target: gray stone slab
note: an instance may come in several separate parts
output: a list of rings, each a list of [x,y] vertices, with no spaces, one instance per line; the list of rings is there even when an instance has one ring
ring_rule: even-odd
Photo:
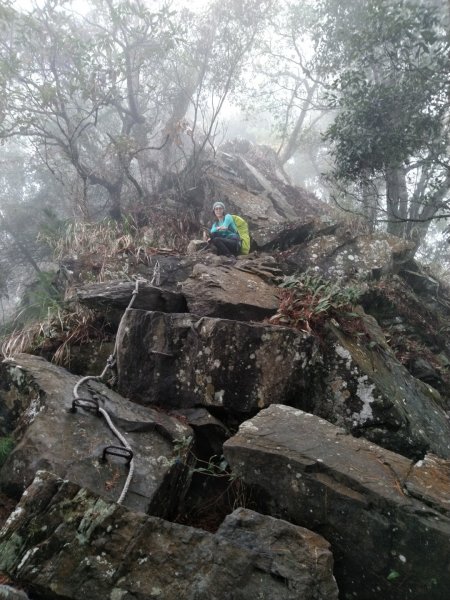
[[[71,483],[48,473],[40,472],[5,525],[0,538],[0,568],[41,597],[50,597],[55,600],[119,599],[210,600],[244,600],[260,598],[264,600],[337,600],[337,589],[332,572],[332,558],[327,542],[317,535],[285,522],[242,509],[230,515],[221,529],[215,534],[129,511]]]
[[[117,364],[119,379],[119,390],[123,395],[145,403],[154,403],[173,408],[187,408],[200,405],[217,407],[244,414],[275,402],[295,403],[300,395],[307,395],[314,384],[316,341],[312,336],[287,328],[205,317],[201,318],[190,314],[171,314],[133,310],[127,311],[117,334],[118,347]]]
[[[272,405],[241,426],[237,434],[224,444],[224,453],[235,474],[258,491],[254,494],[264,506],[265,511],[321,533],[331,544],[336,563],[335,573],[342,596],[363,600],[372,600],[377,597],[392,600],[445,600],[450,588],[450,511],[448,499],[450,484],[448,461],[442,461],[433,474],[431,468],[414,467],[412,461],[360,438],[354,438],[326,421],[299,410],[284,406]],[[423,490],[434,489],[432,502]],[[441,486],[433,486],[438,478]],[[422,478],[428,470],[428,479]],[[440,497],[437,489],[444,490]]]
[[[104,419],[81,408],[74,413],[70,412],[73,388],[80,379],[39,357],[21,354],[13,361],[2,365],[2,380],[9,392],[0,391],[0,400],[6,392],[11,406],[20,415],[13,433],[16,445],[0,470],[0,486],[8,494],[19,496],[30,483],[39,469],[49,469],[80,484],[115,502],[120,495],[128,475],[128,469],[125,459],[109,455],[106,461],[101,460],[104,447],[122,445]],[[180,421],[153,409],[135,404],[115,393],[102,384],[96,382],[80,388],[80,396],[91,398],[96,393],[100,405],[106,410],[115,425],[131,446],[134,454],[135,469],[129,491],[124,500],[125,504],[133,509],[163,516],[173,513],[189,482],[187,467],[180,461],[173,440],[193,438],[192,429]]]

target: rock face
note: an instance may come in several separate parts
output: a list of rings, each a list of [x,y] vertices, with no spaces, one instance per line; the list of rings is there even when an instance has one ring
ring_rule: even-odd
[[[72,389],[79,379],[38,357],[20,354],[13,363],[2,364],[2,381],[9,389],[6,401],[22,415],[15,425],[14,435],[17,443],[0,470],[0,484],[3,490],[18,497],[31,482],[37,470],[47,468],[84,486],[111,500],[117,500],[122,490],[128,474],[128,468],[125,459],[108,455],[106,461],[101,460],[104,448],[121,444],[103,419],[81,408],[74,414],[68,411],[72,405]],[[96,383],[82,395],[92,398],[94,393],[110,416],[114,424],[126,438],[134,452],[135,470],[125,504],[133,509],[165,516],[173,513],[189,482],[187,470],[179,460],[173,445],[173,439],[192,439],[192,429],[180,421],[158,412],[132,403],[100,384]]]
[[[266,148],[263,152],[259,151],[262,147],[239,148],[235,145],[218,153],[214,170],[208,174],[205,184],[207,189],[206,198],[222,199],[225,203],[229,213],[236,207],[240,207],[240,212],[257,228],[268,225],[298,218],[306,219],[327,212],[327,206],[311,193],[289,186],[277,167],[273,150]],[[211,214],[212,202],[204,207],[207,214]]]
[[[132,512],[45,472],[40,472],[6,524],[0,538],[0,569],[26,584],[33,593],[56,600],[115,599],[134,598],[144,600],[161,597],[165,600],[246,600],[250,598],[269,600],[337,600],[337,589],[332,573],[332,559],[327,542],[317,535],[294,525],[241,508],[228,517],[216,535]]]
[[[323,380],[325,401],[318,400],[312,412],[328,419],[357,435],[361,435],[386,448],[416,459],[422,457],[428,451],[445,458],[450,458],[450,421],[436,390],[416,379],[399,362],[391,351],[381,330],[374,319],[360,311],[362,335],[349,334],[330,322],[328,341],[324,359],[326,367]]]
[[[275,313],[279,304],[277,290],[274,286],[267,283],[257,274],[248,269],[244,270],[222,266],[215,267],[198,264],[194,267],[192,276],[183,283],[181,289],[187,300],[189,312],[201,316],[219,317],[224,319],[231,318],[237,320],[260,320]]]
[[[289,404],[325,418],[357,435],[362,435],[392,450],[417,459],[429,451],[445,458],[450,457],[450,421],[436,398],[436,392],[410,375],[389,350],[383,335],[374,320],[360,311],[365,330],[364,336],[348,334],[330,323],[328,336],[320,343],[315,337],[290,328],[195,316],[128,310],[118,332],[118,352],[117,359],[120,393],[144,404],[159,404],[172,408],[210,406],[245,415],[274,403]]]
[[[203,184],[204,206],[199,220],[208,227],[212,219],[212,204],[216,199],[224,202],[228,213],[242,215],[249,224],[254,247],[260,250],[278,249],[285,250],[289,245],[302,243],[307,239],[335,230],[336,225],[329,215],[328,207],[312,194],[303,189],[295,188],[287,184],[276,165],[276,160],[271,149],[267,148],[267,152],[259,152],[259,147],[239,148],[235,144],[230,153],[223,151],[218,153],[213,170],[209,172]]]
[[[449,292],[444,285],[429,275],[426,270],[414,261],[410,261],[398,275],[380,280],[369,287],[361,299],[361,303],[365,310],[374,317],[382,328],[390,346],[402,362],[414,376],[430,384],[440,392],[447,411],[450,407],[450,337],[442,333],[448,331],[448,308],[450,304]]]
[[[135,282],[127,281],[116,281],[112,282],[92,284],[78,287],[76,291],[76,297],[79,302],[93,308],[116,308],[123,311],[129,304],[135,291],[137,292],[133,302],[133,307],[147,310],[156,310],[164,312],[184,312],[186,309],[186,303],[184,297],[179,293],[154,286],[146,282],[138,282],[137,291]]]
[[[214,197],[221,198],[225,203],[227,211],[232,214],[237,213],[242,214],[253,225],[266,225],[270,223],[282,222],[291,219],[295,219],[297,215],[294,207],[280,191],[270,181],[261,171],[240,156],[234,156],[222,153],[214,174],[209,175],[206,183],[209,193],[204,195],[209,199]],[[205,206],[205,216],[212,217],[212,200],[209,205]]]
[[[378,275],[383,272],[391,272],[396,261],[412,247],[407,241],[385,233],[367,234],[359,234],[349,229],[345,230],[341,227],[335,235],[325,235],[311,239],[299,245],[291,247],[286,253],[285,260],[290,267],[304,271],[313,265],[315,270],[320,273],[326,278],[336,279],[372,275]]]
[[[169,201],[171,214],[159,215],[155,223],[171,225],[180,211],[180,244],[212,222],[212,201],[224,200],[228,211],[248,219],[256,251],[236,260],[211,254],[202,241],[191,245],[189,256],[176,255],[170,248],[141,247],[131,254],[107,256],[108,265],[82,256],[62,272],[81,283],[83,271],[143,278],[132,306],[125,313],[136,286],[131,280],[81,286],[73,299],[91,308],[109,336],[120,322],[116,343],[119,395],[92,380],[82,388],[92,410],[79,407],[69,414],[76,377],[35,357],[22,355],[0,366],[0,462],[8,454],[12,437],[16,446],[0,468],[0,522],[40,468],[56,472],[41,476],[25,494],[0,538],[0,566],[37,598],[130,600],[163,599],[336,599],[329,548],[319,534],[331,543],[342,600],[447,600],[449,596],[450,460],[450,346],[448,335],[450,293],[409,258],[410,245],[389,235],[368,233],[336,221],[319,199],[282,179],[274,152],[243,143],[221,155],[187,197]],[[278,287],[282,275],[309,270],[340,286],[357,288],[363,308],[331,302],[326,289],[298,282],[301,299]],[[126,456],[109,455],[100,461],[104,447],[118,442],[95,403],[105,411],[133,448],[136,467],[123,508],[116,503],[129,471]],[[105,363],[103,342],[95,366],[87,367],[96,352],[90,343],[71,347],[77,372],[99,374]],[[243,496],[270,517],[242,509],[222,519]],[[292,328],[256,322],[280,310]],[[160,517],[208,527],[214,534],[164,521]],[[322,303],[320,318],[311,318],[315,299]],[[148,244],[158,238],[154,222],[148,229]],[[250,418],[230,441],[223,443],[244,419]],[[40,348],[50,358],[56,346]]]
[[[243,414],[251,412],[275,402],[297,403],[301,397],[308,395],[315,382],[314,376],[316,341],[309,335],[287,328],[194,316],[131,310],[127,311],[118,333],[118,351],[117,358],[119,393],[145,404],[158,403],[166,407],[185,408],[198,405],[219,407],[229,411]]]
[[[341,429],[310,414],[284,406],[273,405],[240,426],[239,433],[225,443],[224,452],[234,471],[258,491],[257,497],[270,513],[321,533],[331,544],[336,564],[335,572],[342,597],[369,600],[379,597],[391,600],[443,600],[448,597],[450,578],[448,558],[450,551],[450,463],[430,456],[416,464],[406,458],[363,440],[349,436]]]

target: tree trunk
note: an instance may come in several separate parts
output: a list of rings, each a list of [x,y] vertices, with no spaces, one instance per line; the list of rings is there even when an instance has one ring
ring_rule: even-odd
[[[405,237],[406,231],[406,223],[408,216],[408,196],[405,173],[403,168],[399,167],[388,168],[386,174],[387,217],[388,221],[387,232],[400,237]]]
[[[318,84],[314,83],[308,90],[307,97],[303,102],[302,109],[291,134],[284,149],[279,153],[281,165],[284,165],[294,154],[297,150],[299,145],[299,140],[310,105]]]
[[[370,181],[363,181],[362,191],[363,211],[370,231],[372,234],[375,230],[375,227],[377,218],[378,206],[378,191],[376,186],[374,182]]]
[[[433,218],[443,207],[443,203],[447,195],[450,188],[450,175],[448,175],[440,187],[432,195],[425,198],[427,188],[428,180],[427,176],[420,180],[412,199],[410,215],[411,219],[407,224],[406,231],[406,237],[414,242],[417,249],[423,241],[427,233],[430,223]]]
[[[111,203],[110,208],[108,212],[113,219],[117,221],[122,221],[122,207],[121,196],[123,183],[123,179],[122,177],[112,185],[107,187],[110,197]]]

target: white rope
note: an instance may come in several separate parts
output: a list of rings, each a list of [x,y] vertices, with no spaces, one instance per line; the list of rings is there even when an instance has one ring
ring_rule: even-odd
[[[99,413],[102,414],[109,427],[113,433],[122,444],[125,449],[131,452],[131,458],[129,462],[129,471],[124,486],[117,502],[118,504],[122,503],[129,489],[134,472],[135,465],[132,448],[126,439],[116,427],[112,421],[110,416],[105,409],[99,406],[97,408]],[[99,376],[86,376],[81,378],[76,384],[73,389],[73,396],[74,400],[83,400],[79,395],[79,388],[88,381],[93,380],[102,380],[107,371],[113,367],[117,351],[117,335],[116,337],[113,353],[108,357],[106,365],[102,372]],[[121,320],[122,321],[126,312],[132,307],[139,290],[139,279],[137,279],[130,301]]]
[[[127,449],[132,453],[132,448],[128,442],[120,432],[114,425],[109,415],[103,408],[99,407],[99,412],[103,415],[111,430],[123,445]],[[117,501],[118,505],[122,503],[128,491],[134,472],[134,457],[132,457],[129,463],[129,471],[123,488],[120,496]]]
[[[155,267],[154,266],[153,276],[151,281],[151,285],[154,285],[158,287],[160,286],[160,265],[158,260],[156,260]]]

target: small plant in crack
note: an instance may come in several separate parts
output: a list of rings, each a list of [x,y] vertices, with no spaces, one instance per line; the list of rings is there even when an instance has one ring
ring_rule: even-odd
[[[214,477],[226,477],[230,479],[234,478],[228,463],[223,455],[219,456],[215,455],[210,456],[208,460],[203,460],[197,457],[192,448],[192,437],[188,436],[174,441],[174,452],[176,460],[180,461],[187,466],[192,474],[197,473]]]
[[[189,471],[191,478],[189,489],[179,507],[179,512],[175,519],[176,522],[185,524],[213,532],[217,530],[225,517],[238,507],[255,508],[251,491],[237,474],[231,471],[230,466],[224,456],[216,454],[204,460],[198,457],[192,449],[192,438],[188,437],[175,441],[176,461],[181,461]]]
[[[361,291],[357,285],[343,285],[339,282],[335,282],[323,279],[318,273],[312,273],[308,270],[300,275],[285,277],[281,285],[280,303],[277,313],[269,319],[269,323],[288,326],[310,333],[319,331],[326,321],[331,318],[337,319],[359,317],[359,315],[353,312],[353,308],[360,298]]]
[[[192,472],[200,473],[211,476],[216,477],[226,477],[231,480],[235,478],[233,474],[230,470],[228,463],[223,456],[212,455],[208,461],[204,461],[197,458],[196,459],[198,466],[192,468]]]

